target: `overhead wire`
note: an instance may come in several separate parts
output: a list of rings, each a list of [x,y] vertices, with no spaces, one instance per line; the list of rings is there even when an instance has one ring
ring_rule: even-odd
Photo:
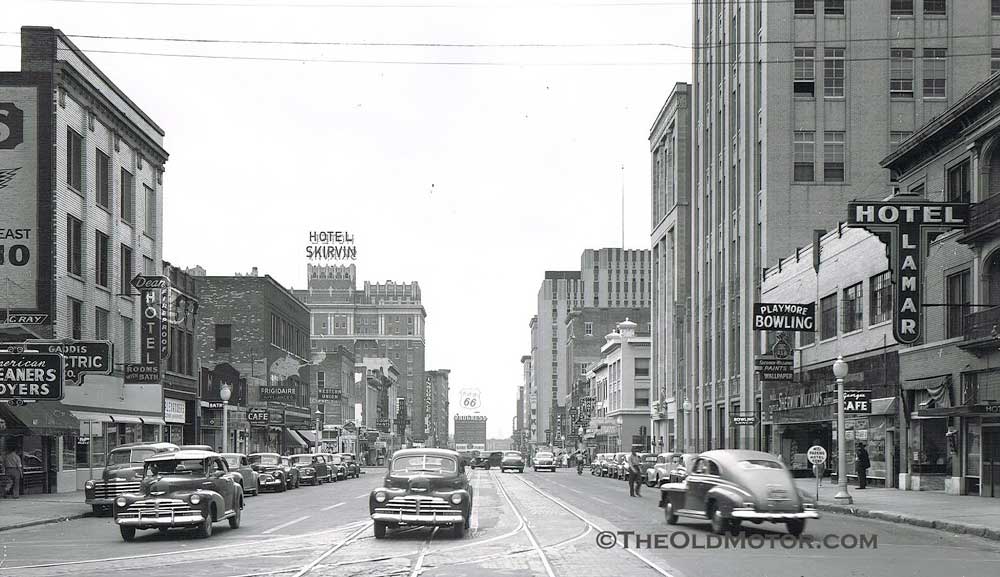
[[[505,7],[536,9],[540,7],[576,7],[621,8],[684,6],[721,4],[724,0],[627,0],[620,2],[598,0],[577,2],[531,2],[520,5],[509,2],[500,3],[492,2],[420,2],[416,3],[394,2],[367,2],[363,3],[337,2],[322,2],[310,3],[306,2],[272,1],[250,2],[243,1],[226,2],[183,0],[40,0],[45,2],[79,4],[128,5],[162,7],[223,7],[256,8],[369,9],[401,9],[482,8]],[[788,4],[797,0],[755,0],[761,4]],[[856,0],[845,0],[852,2]]]

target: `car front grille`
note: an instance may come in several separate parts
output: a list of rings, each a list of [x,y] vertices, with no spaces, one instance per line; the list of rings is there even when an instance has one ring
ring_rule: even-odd
[[[376,508],[376,513],[403,514],[461,514],[461,510],[455,509],[453,505],[444,499],[436,497],[426,497],[405,496],[392,498],[380,507]]]
[[[118,518],[156,518],[186,515],[196,515],[201,513],[200,509],[178,499],[145,499],[147,500],[137,501],[118,513]]]
[[[95,481],[93,492],[95,498],[101,499],[106,498],[114,498],[125,493],[139,492],[141,483],[139,480],[131,481],[126,481]]]

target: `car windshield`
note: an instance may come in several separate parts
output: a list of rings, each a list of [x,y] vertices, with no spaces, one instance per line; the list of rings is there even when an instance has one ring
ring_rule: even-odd
[[[542,459],[550,459],[553,457],[552,453],[545,452],[541,452],[537,454],[537,458]]]
[[[327,462],[333,464],[340,464],[344,461],[343,460],[340,456],[334,455],[327,457]]]
[[[508,452],[504,454],[505,457],[512,458],[520,458],[521,454],[517,452]]]
[[[353,455],[345,454],[340,455],[340,456],[343,460],[347,462],[351,462],[355,460],[354,456]]]
[[[224,457],[230,468],[238,468],[240,465],[240,456],[236,455],[229,455]]]
[[[302,455],[300,456],[294,456],[290,458],[290,463],[295,465],[304,464],[312,464],[312,457],[308,455]]]
[[[657,461],[657,457],[655,456],[648,456],[644,458],[645,463],[646,462],[654,463]]]
[[[782,469],[783,467],[779,462],[771,460],[762,460],[744,460],[739,462],[741,468],[749,470],[756,469]]]
[[[276,455],[254,455],[249,458],[251,463],[265,465],[279,465],[279,457]]]
[[[172,459],[170,460],[154,461],[146,464],[146,476],[165,475],[184,475],[199,476],[204,474],[204,468],[202,460],[198,459]]]
[[[417,472],[421,471],[432,472],[455,472],[457,469],[457,464],[455,460],[451,458],[427,455],[416,455],[412,456],[402,457],[393,460],[392,467],[392,472]]]
[[[127,449],[129,450],[112,451],[108,457],[108,465],[140,464],[147,458],[153,456],[155,451],[148,449]]]

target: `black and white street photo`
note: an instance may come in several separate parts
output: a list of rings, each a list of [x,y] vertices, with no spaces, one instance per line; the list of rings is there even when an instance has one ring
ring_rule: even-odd
[[[3,0],[0,4],[0,577],[842,577],[994,577],[1000,566],[1000,0]]]

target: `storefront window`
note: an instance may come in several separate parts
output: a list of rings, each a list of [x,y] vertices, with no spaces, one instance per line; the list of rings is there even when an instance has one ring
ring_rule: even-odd
[[[76,434],[67,434],[62,436],[62,470],[66,471],[71,470],[75,470],[77,467],[77,449],[79,436]]]
[[[868,472],[868,476],[872,478],[887,478],[886,433],[886,417],[870,417],[867,448],[871,467]]]
[[[142,425],[142,441],[151,443],[156,442],[160,442],[160,425]]]
[[[979,477],[981,468],[981,438],[980,423],[976,422],[967,422],[966,439],[966,476],[973,477]]]

